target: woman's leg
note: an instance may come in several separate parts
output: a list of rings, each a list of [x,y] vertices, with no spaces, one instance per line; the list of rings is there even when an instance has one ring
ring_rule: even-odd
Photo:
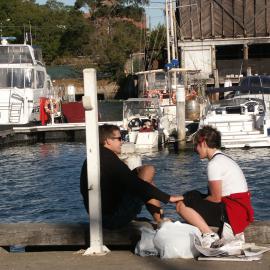
[[[203,233],[211,233],[213,232],[210,228],[205,221],[198,212],[191,208],[186,206],[183,201],[179,201],[176,206],[176,210],[179,215],[186,221],[190,224],[197,227]]]

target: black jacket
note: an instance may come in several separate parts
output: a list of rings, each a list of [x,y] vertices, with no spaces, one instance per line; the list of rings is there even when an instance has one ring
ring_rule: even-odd
[[[165,203],[169,202],[170,195],[169,195],[143,180],[138,177],[134,171],[131,171],[127,165],[122,161],[119,158],[115,153],[108,149],[100,145],[100,181],[101,191],[102,213],[104,215],[108,215],[112,214],[116,210],[122,199],[122,196],[126,193],[128,193],[135,197],[139,197],[145,202],[153,198]],[[84,199],[85,208],[88,212],[88,195],[87,172],[87,164],[85,159],[81,172],[80,185],[81,192]]]

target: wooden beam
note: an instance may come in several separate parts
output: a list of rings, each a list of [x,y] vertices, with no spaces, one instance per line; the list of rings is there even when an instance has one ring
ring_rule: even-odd
[[[247,44],[244,44],[243,47],[243,58],[244,60],[248,60],[249,56],[248,58],[248,51],[249,49]]]
[[[244,24],[243,32],[243,36],[246,37],[247,35],[245,21],[246,7],[246,0],[244,0],[243,3],[243,26]]]
[[[191,37],[192,41],[194,39],[194,35],[193,22],[192,20],[193,16],[192,11],[192,7],[191,0],[189,2],[189,11],[190,15],[189,13],[190,17],[190,25]]]
[[[226,36],[225,35],[224,28],[224,11],[225,10],[221,9],[222,11],[221,23],[222,33],[222,37]],[[221,0],[221,5],[223,5],[223,0]]]
[[[214,18],[214,9],[213,0],[211,0],[210,5],[211,22],[211,36],[214,37],[215,37],[215,33]]]
[[[202,20],[202,0],[200,0],[200,8],[199,6],[200,10],[200,15],[199,13],[200,18],[199,23],[200,21],[200,27],[201,39],[203,39],[203,35]],[[197,7],[198,9],[198,6]]]
[[[235,0],[232,0],[232,9],[233,17],[235,17]],[[235,21],[233,18],[233,37],[237,36],[236,35],[236,30],[235,32],[236,24],[235,26]]]
[[[254,31],[254,35],[256,38],[256,0],[254,0],[253,6],[254,8],[254,14],[253,21]]]
[[[265,0],[265,21],[266,31],[266,35],[269,35],[269,31],[268,20],[268,12],[267,14],[268,9],[267,2],[269,0]]]

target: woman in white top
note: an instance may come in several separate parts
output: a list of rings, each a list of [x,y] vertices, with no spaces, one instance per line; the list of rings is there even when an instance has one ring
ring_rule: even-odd
[[[202,245],[206,247],[210,247],[212,243],[219,239],[219,235],[213,232],[209,226],[213,226],[221,228],[223,227],[224,222],[230,223],[232,217],[234,219],[235,210],[232,214],[228,215],[226,209],[226,204],[223,199],[238,194],[242,198],[243,193],[246,200],[246,193],[249,196],[247,184],[245,177],[241,169],[234,160],[224,154],[219,150],[221,147],[221,136],[220,132],[210,126],[205,126],[196,133],[194,140],[194,149],[199,155],[201,159],[208,159],[209,161],[207,170],[208,176],[208,194],[203,194],[196,190],[190,191],[184,194],[184,200],[177,203],[177,209],[178,214],[189,223],[199,228],[202,233]],[[246,226],[236,224],[236,232],[240,231]],[[247,212],[246,207],[241,205],[240,211],[244,213]],[[249,200],[247,207],[252,210]],[[233,209],[240,210],[233,205]],[[242,219],[246,219],[244,215]]]

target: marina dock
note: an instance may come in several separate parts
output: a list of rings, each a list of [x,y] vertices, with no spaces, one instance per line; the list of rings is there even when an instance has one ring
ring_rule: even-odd
[[[0,249],[0,261],[1,269],[25,270],[48,269],[72,269],[110,269],[114,270],[131,269],[146,269],[175,270],[212,269],[223,270],[232,269],[239,270],[243,268],[253,270],[269,270],[270,262],[270,252],[264,253],[261,260],[248,262],[247,261],[239,262],[229,261],[225,262],[217,261],[199,261],[196,259],[171,259],[163,260],[156,257],[143,257],[137,256],[133,253],[136,242],[134,236],[138,234],[138,226],[143,223],[133,223],[130,227],[120,231],[108,232],[104,232],[104,243],[110,248],[111,252],[104,256],[82,256],[83,251],[88,247],[87,241],[88,224],[81,225],[41,224],[0,224],[0,245],[6,247],[11,244],[18,246],[30,245],[28,252],[9,252],[4,249]],[[247,242],[254,242],[266,246],[270,246],[270,226],[269,222],[255,222],[245,230]]]
[[[18,253],[0,254],[0,261],[1,269],[6,270],[53,270],[87,270],[91,269],[96,270],[124,270],[128,269],[133,270],[199,270],[197,269],[206,270],[214,269],[217,270],[226,270],[230,269],[239,270],[245,269],[254,270],[269,270],[270,260],[270,253],[266,252],[260,261],[246,262],[230,262],[208,261],[198,261],[194,259],[178,259],[162,260],[156,257],[141,257],[134,255],[131,251],[115,250],[105,256],[97,256],[91,257],[87,256],[83,256],[75,251],[61,251],[39,252]]]
[[[56,141],[74,141],[80,142],[85,141],[85,123],[64,123],[56,124],[51,125],[39,126],[0,126],[0,147],[22,144],[42,143]],[[99,122],[99,126],[106,123],[114,124],[120,126],[122,123],[122,121],[111,121],[109,122]]]

